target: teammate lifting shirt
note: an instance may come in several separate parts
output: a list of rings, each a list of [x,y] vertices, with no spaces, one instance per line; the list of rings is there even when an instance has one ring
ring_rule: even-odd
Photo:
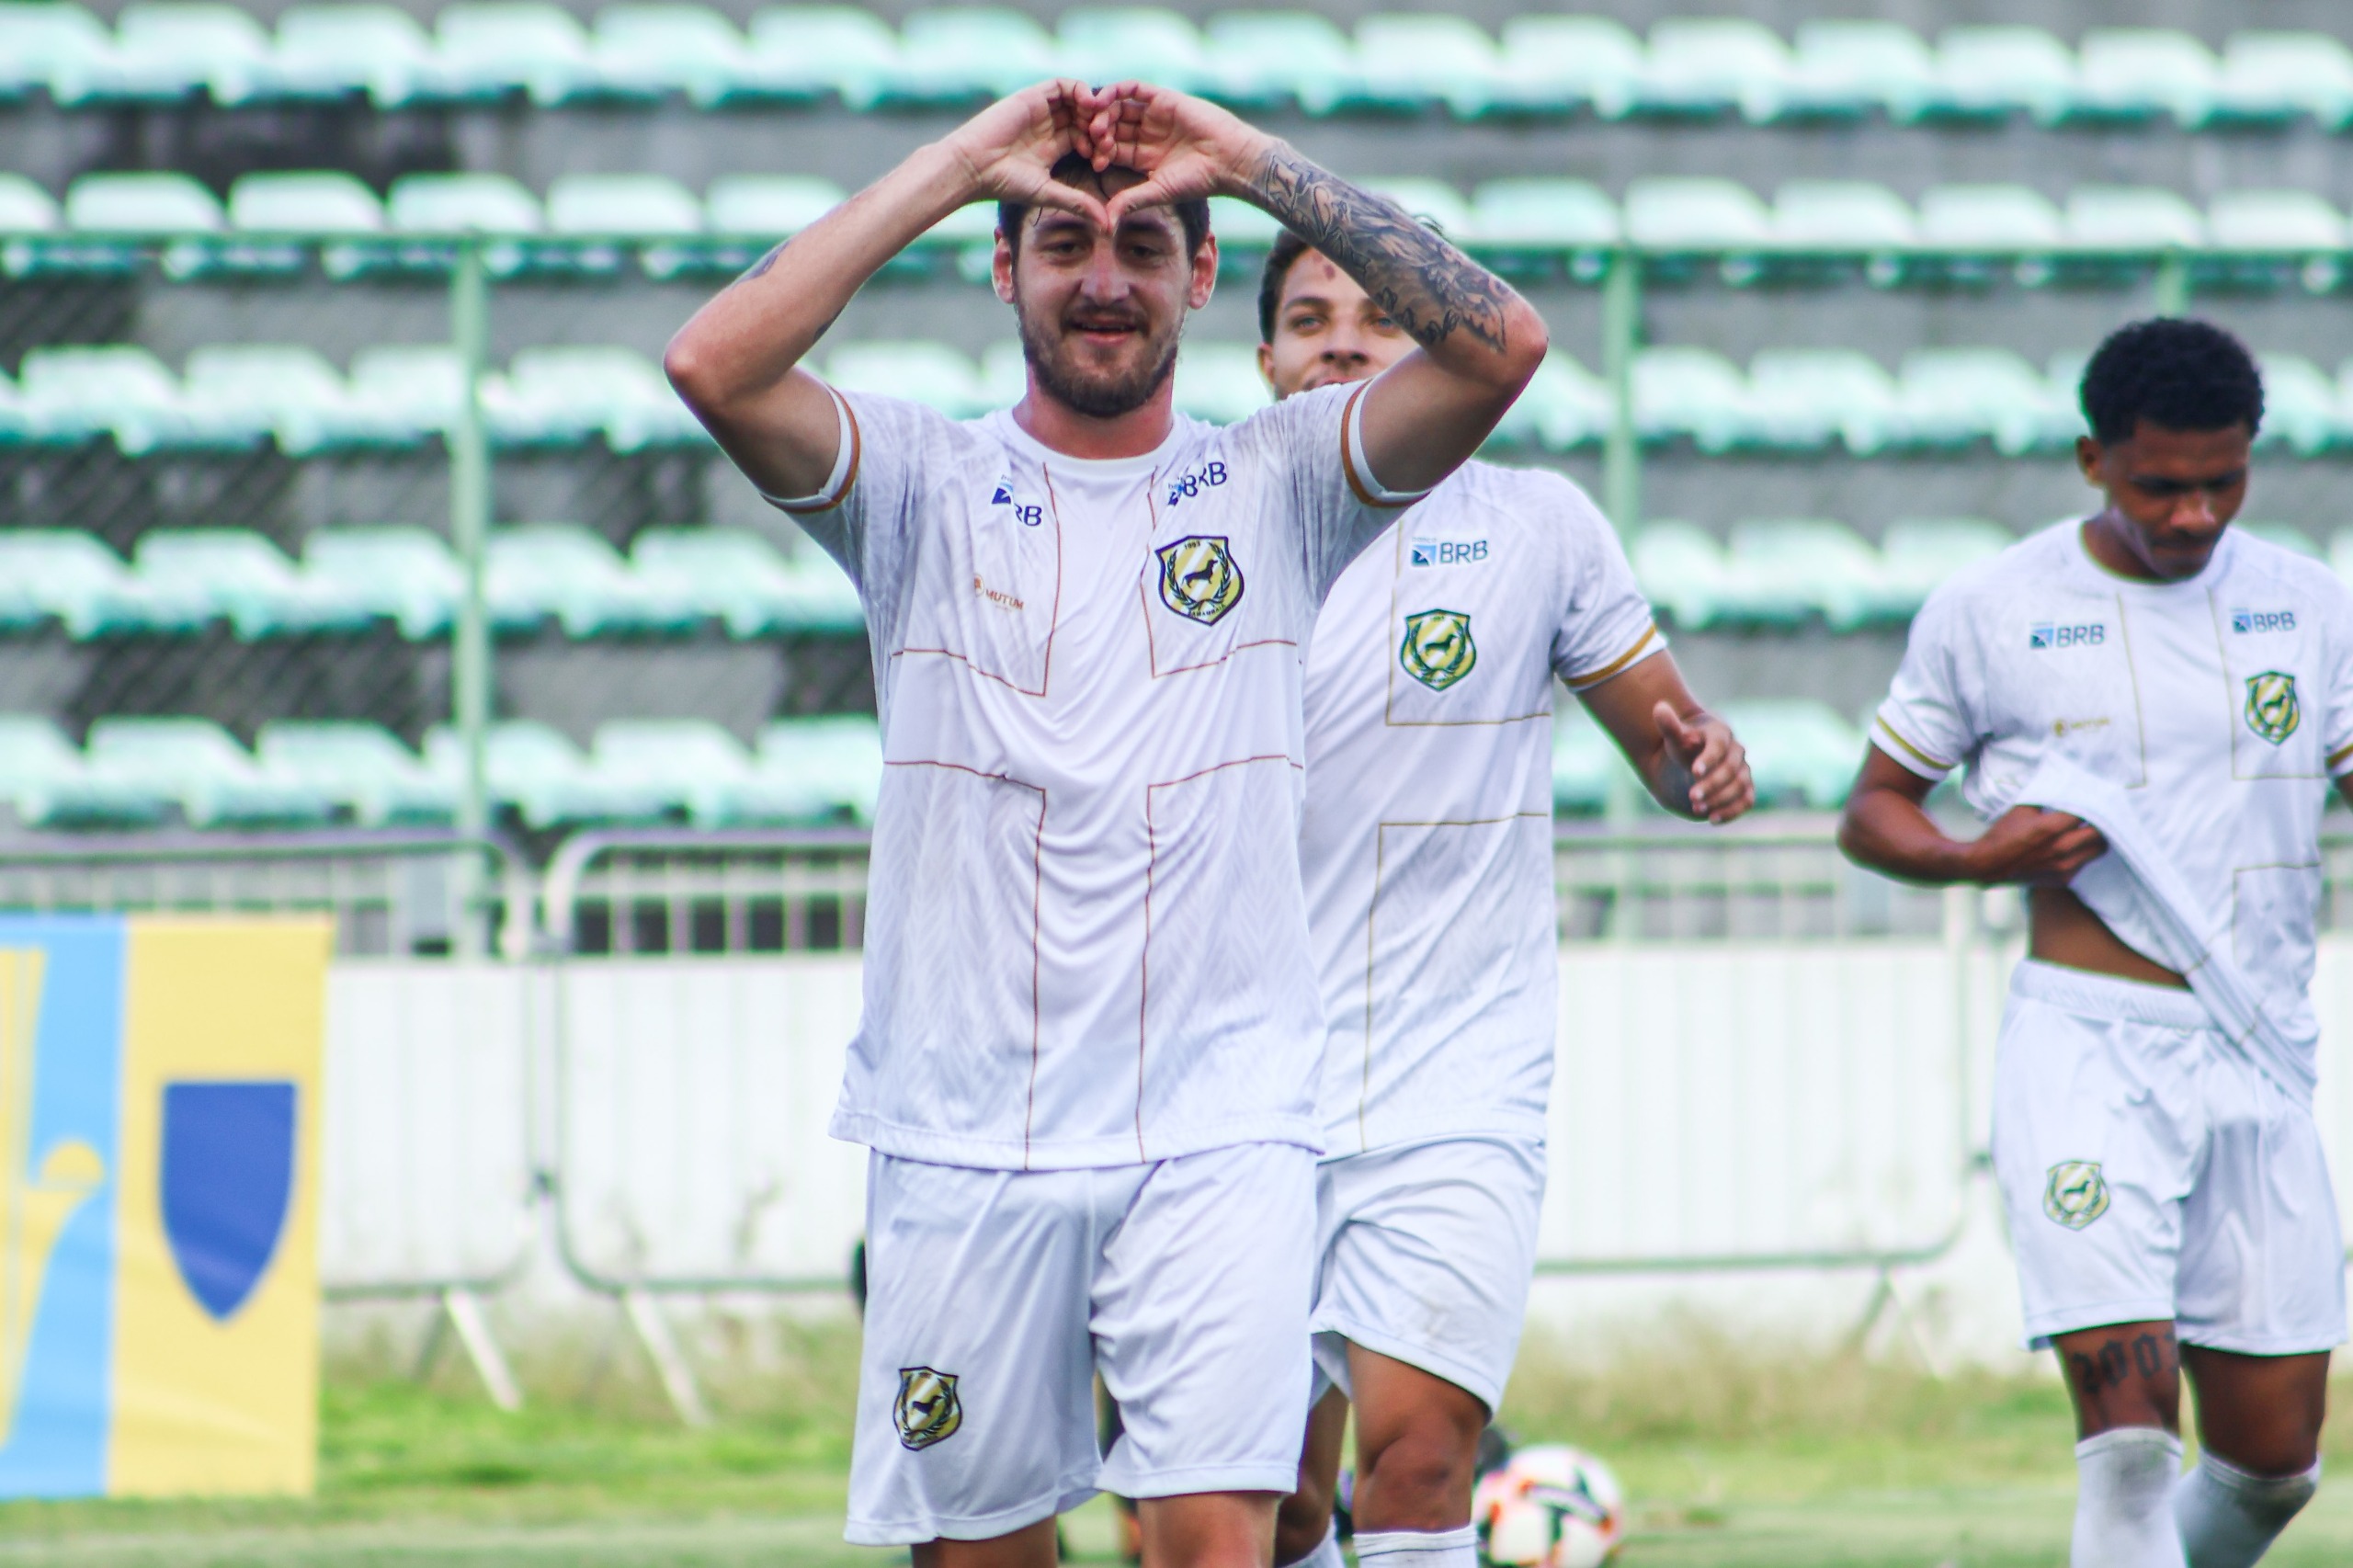
[[[2344,1251],[2311,1105],[2316,1027],[2310,1002],[2322,809],[2353,767],[2353,599],[2326,566],[2229,528],[2244,498],[2263,400],[2255,365],[2238,342],[2205,323],[2159,319],[2125,327],[2100,348],[2085,373],[2082,467],[2109,502],[2096,517],[2051,527],[1941,586],[1917,618],[1841,834],[1854,858],[1911,880],[2029,885],[2031,954],[2014,972],[1996,1061],[1993,1143],[2031,1343],[2059,1350],[2080,1419],[2075,1568],[2252,1564],[2314,1489],[2328,1350],[2345,1337]],[[1931,787],[1964,768],[1963,801],[1991,825],[1973,842],[1948,839],[1921,808]],[[2197,1389],[2203,1451],[2196,1471],[2179,1479],[2178,1373],[2185,1367]]]
[[[1685,688],[1609,524],[1573,483],[1556,473],[1470,462],[1437,488],[1344,572],[1319,616],[1306,673],[1307,797],[1300,844],[1326,1030],[1318,1108],[1326,1155],[1318,1170],[1316,1359],[1333,1390],[1312,1417],[1299,1491],[1283,1506],[1277,1561],[1339,1568],[1330,1506],[1347,1398],[1357,1404],[1356,1550],[1366,1568],[1473,1568],[1471,1498],[1477,1437],[1500,1399],[1520,1335],[1545,1180],[1544,1134],[1556,1037],[1558,953],[1552,863],[1552,732],[1556,676],[1584,699],[1668,810],[1723,822],[1747,808],[1753,793],[1741,747]],[[1310,406],[1380,372],[1412,347],[1382,305],[1294,235],[1271,250],[1260,295],[1261,363],[1285,410]]]
[[[1301,656],[1330,583],[1392,517],[1473,451],[1542,358],[1544,330],[1524,301],[1401,214],[1203,101],[1131,83],[1099,90],[1063,81],[1003,100],[811,228],[707,306],[672,345],[671,377],[746,475],[843,563],[862,597],[871,637],[886,767],[872,853],[864,1001],[834,1131],[869,1144],[869,1304],[847,1533],[857,1542],[914,1545],[918,1564],[1051,1562],[1053,1516],[1104,1484],[1140,1499],[1149,1564],[1264,1564],[1310,1391],[1306,1346],[1321,1021],[1296,853],[1302,765]],[[1205,199],[1235,195],[1319,235],[1409,324],[1420,347],[1386,377],[1217,429],[1174,414],[1169,378],[1185,314],[1207,302],[1218,268]],[[942,217],[979,198],[1000,202],[994,281],[1020,324],[1029,392],[1013,411],[961,423],[892,399],[835,392],[795,367],[868,276]],[[1099,1370],[1126,1425],[1109,1455],[1096,1452],[1091,1381]]]

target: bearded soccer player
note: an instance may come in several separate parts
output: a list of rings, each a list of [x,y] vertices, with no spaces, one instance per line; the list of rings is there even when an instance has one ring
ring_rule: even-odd
[[[2312,1109],[2316,1028],[2311,1000],[2322,808],[2353,762],[2353,600],[2326,567],[2230,528],[2245,499],[2264,399],[2256,366],[2237,340],[2202,322],[2162,318],[2124,327],[2099,348],[2084,376],[2079,465],[2107,503],[2094,517],[2051,527],[1944,585],[1921,611],[1841,829],[1855,859],[1915,882],[2026,886],[2030,954],[2014,971],[1997,1052],[1992,1138],[2031,1344],[2057,1349],[2078,1415],[2075,1568],[2238,1568],[2255,1562],[2314,1491],[2329,1350],[2345,1337],[2344,1247]],[[1922,809],[1930,789],[1958,767],[1984,835],[1956,841]],[[2195,1470],[2180,1476],[2179,1375],[2195,1387],[2202,1451]]]
[[[1321,1017],[1297,854],[1302,770],[1301,656],[1331,582],[1397,513],[1474,451],[1542,358],[1544,326],[1520,298],[1394,208],[1340,181],[1219,108],[1157,87],[1054,82],[998,102],[792,240],[704,308],[671,345],[670,377],[741,469],[842,562],[859,590],[872,636],[886,766],[872,852],[863,1011],[833,1131],[870,1145],[870,1294],[847,1535],[859,1543],[912,1545],[922,1568],[1051,1563],[1054,1516],[1103,1486],[1139,1499],[1147,1564],[1265,1565],[1306,1407]],[[1224,194],[1311,233],[1389,308],[1418,345],[1377,381],[1297,399],[1222,430],[1175,415],[1169,379],[1186,315],[1208,301],[1218,267],[1205,199]],[[961,205],[999,202],[994,283],[1019,323],[1029,387],[1016,408],[964,424],[891,398],[836,392],[798,367],[858,289],[896,253]],[[1091,1388],[1097,1370],[1125,1416],[1120,1441],[1098,1457]]]
[[[1477,1440],[1499,1400],[1520,1335],[1545,1180],[1546,1110],[1556,1042],[1557,932],[1552,862],[1552,731],[1555,676],[1578,694],[1668,810],[1721,824],[1748,808],[1754,793],[1741,745],[1684,687],[1608,522],[1560,474],[1472,463],[1458,470],[1343,573],[1318,619],[1306,676],[1307,801],[1300,844],[1327,1030],[1319,1102],[1326,1154],[1317,1172],[1315,1355],[1326,1392],[1312,1415],[1297,1491],[1279,1515],[1277,1561],[1340,1568],[1331,1504],[1350,1398],[1357,1412],[1356,1550],[1365,1568],[1475,1568],[1471,1507]],[[1286,408],[1383,374],[1414,349],[1395,313],[1324,254],[1286,234],[1270,252],[1259,299],[1262,370]]]

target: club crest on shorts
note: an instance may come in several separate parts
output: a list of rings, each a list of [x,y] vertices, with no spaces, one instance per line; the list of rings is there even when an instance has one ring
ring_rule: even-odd
[[[2065,1161],[2053,1165],[2050,1170],[2042,1206],[2050,1220],[2071,1230],[2083,1230],[2107,1211],[2111,1198],[2098,1162]]]
[[[2270,670],[2247,678],[2245,714],[2247,724],[2256,734],[2276,746],[2281,744],[2297,730],[2302,715],[2293,675]]]
[[[1205,625],[1214,624],[1237,604],[1245,589],[1244,577],[1224,537],[1188,536],[1160,548],[1154,552],[1161,564],[1159,590],[1163,603],[1178,614]]]
[[[962,1413],[957,1389],[959,1377],[925,1367],[900,1369],[900,1386],[894,1403],[894,1419],[903,1447],[918,1451],[950,1437],[961,1428]]]
[[[1400,663],[1410,676],[1434,690],[1445,690],[1472,672],[1477,656],[1471,631],[1471,618],[1467,613],[1436,608],[1408,616],[1399,652]]]

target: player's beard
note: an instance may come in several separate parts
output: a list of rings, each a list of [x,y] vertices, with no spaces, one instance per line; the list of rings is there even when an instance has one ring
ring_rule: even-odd
[[[1131,413],[1150,400],[1172,374],[1185,323],[1179,313],[1162,335],[1139,334],[1137,343],[1142,351],[1114,369],[1085,364],[1059,323],[1035,324],[1027,309],[1017,312],[1019,338],[1029,372],[1043,392],[1080,415],[1097,418],[1113,418]]]

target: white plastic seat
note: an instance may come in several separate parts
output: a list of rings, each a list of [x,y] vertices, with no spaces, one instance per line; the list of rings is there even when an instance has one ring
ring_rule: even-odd
[[[1737,366],[1714,350],[1687,345],[1643,348],[1633,366],[1632,391],[1637,427],[1647,439],[1688,437],[1702,451],[1720,452],[1745,443],[1755,434],[1746,380]]]
[[[1495,40],[1474,22],[1455,15],[1383,13],[1366,17],[1355,28],[1357,67],[1364,97],[1377,104],[1411,110],[1440,103],[1466,119],[1490,108],[1501,70]]]
[[[1865,740],[1860,732],[1826,704],[1810,698],[1739,699],[1724,704],[1724,716],[1745,745],[1760,804],[1786,804],[1800,801],[1818,811],[1841,806],[1863,761]]]
[[[1057,24],[1056,51],[1062,72],[1090,83],[1108,84],[1134,79],[1148,80],[1188,91],[1197,90],[1209,80],[1206,49],[1201,33],[1190,19],[1174,11],[1154,6],[1089,6],[1063,11]]]
[[[309,785],[265,768],[217,723],[199,718],[108,717],[92,724],[86,748],[90,765],[134,784],[143,784],[176,800],[189,824],[198,827],[325,822],[335,814],[335,802]]]
[[[439,637],[448,631],[466,588],[462,569],[440,537],[415,527],[333,528],[315,531],[305,540],[303,574],[373,613],[392,619],[405,639],[421,642]]]
[[[785,175],[735,175],[712,179],[704,195],[705,226],[714,233],[784,238],[799,232],[845,200],[847,193],[835,183],[817,176]]]
[[[2302,456],[2313,456],[2336,447],[2347,433],[2347,424],[2335,381],[2308,357],[2283,353],[2265,353],[2257,356],[2264,394],[2263,437],[2282,440]]]
[[[1905,355],[1899,374],[1901,405],[1913,440],[1941,445],[1987,438],[2006,457],[2062,446],[2081,432],[2081,419],[2070,393],[2060,391],[2018,355],[2006,349],[1978,347],[1918,349]]]
[[[859,823],[871,822],[884,767],[878,726],[872,716],[840,715],[771,722],[759,732],[756,767],[761,774],[786,778],[823,796],[834,810]]]
[[[81,232],[119,234],[189,234],[219,233],[226,224],[221,204],[204,187],[183,174],[158,172],[89,174],[76,178],[67,191],[64,207],[66,227]]]
[[[96,73],[112,51],[112,40],[105,24],[88,7],[63,0],[11,0],[0,6],[0,97],[45,87],[63,104],[87,96]]]
[[[2075,99],[2077,63],[2072,51],[2048,30],[2023,25],[1961,26],[1944,32],[1939,39],[1935,108],[1942,112],[1967,115],[2004,115],[2022,110],[2049,124],[2065,118]]]
[[[1891,590],[1878,551],[1846,525],[1824,518],[1782,518],[1741,520],[1731,528],[1726,561],[1737,602],[1750,619],[1788,623],[1817,612],[1832,631],[1847,631],[1874,620],[1900,618],[1912,607]]]
[[[2347,215],[2325,199],[2309,191],[2284,189],[2240,189],[2219,194],[2209,203],[2205,225],[2211,244],[2217,250],[2261,253],[2336,252],[2347,246],[2348,235]]]
[[[577,174],[556,176],[550,184],[545,203],[549,232],[572,236],[646,236],[692,234],[703,230],[703,208],[695,196],[672,178],[656,174]]]
[[[1525,390],[1499,423],[1495,437],[1501,442],[1540,445],[1547,450],[1565,451],[1602,437],[1611,426],[1615,403],[1608,385],[1564,350],[1555,347],[1547,354]]]
[[[328,629],[363,629],[372,618],[367,607],[342,593],[335,584],[301,575],[292,562],[261,535],[242,529],[152,529],[142,536],[135,550],[134,574],[162,594],[201,600],[210,614],[227,620],[239,638],[248,640]]]
[[[153,591],[131,576],[125,563],[92,534],[74,529],[0,528],[0,590],[11,602],[11,615],[21,620],[28,615],[55,618],[72,640],[82,641],[119,631],[188,631],[204,623],[201,607],[159,600]]]
[[[130,100],[173,100],[202,89],[218,104],[228,106],[244,103],[267,85],[271,39],[250,12],[237,6],[195,0],[148,0],[125,6],[117,17],[113,49],[99,60],[87,83],[68,83],[60,101],[83,96]]]
[[[54,233],[61,225],[62,216],[57,202],[46,190],[23,175],[0,170],[0,235],[14,234],[21,235]]]
[[[459,97],[494,97],[520,89],[540,106],[551,106],[597,85],[597,72],[584,30],[569,12],[544,0],[465,0],[441,8],[437,18],[437,74],[441,91]]]
[[[668,812],[665,792],[630,781],[602,778],[573,742],[547,724],[529,721],[506,721],[492,724],[483,737],[486,781],[494,801],[513,806],[527,825],[536,830],[579,823],[658,821]],[[453,782],[462,776],[463,759],[460,736],[445,727],[437,727],[426,735],[426,764],[435,778]]]
[[[1019,11],[991,5],[918,10],[906,16],[900,26],[898,62],[882,85],[884,97],[921,102],[938,102],[1006,95],[1055,74],[1057,62],[1053,40],[1034,17]]]
[[[1779,187],[1771,218],[1773,239],[1782,249],[1794,251],[1900,252],[1911,248],[1917,241],[1917,224],[1910,207],[1893,190],[1873,182],[1856,180],[1793,180]]]
[[[676,395],[656,365],[631,348],[598,346],[546,346],[518,350],[505,375],[485,391],[485,407],[494,438],[513,444],[569,444],[601,433],[613,451],[629,453],[653,444],[700,438],[701,427]]]
[[[2221,74],[2220,62],[2207,46],[2191,35],[2170,28],[2092,28],[2079,39],[2077,77],[2073,114],[2128,118],[2167,113],[2186,128],[2202,125],[2210,116]]]
[[[255,749],[263,767],[276,777],[299,784],[348,812],[358,824],[368,827],[441,824],[455,819],[460,793],[453,781],[435,774],[392,733],[374,723],[342,721],[277,721],[261,726]]]
[[[1448,235],[1459,240],[1472,228],[1469,205],[1454,187],[1435,178],[1413,176],[1375,177],[1359,180],[1361,187],[1395,201],[1415,218],[1432,221]]]
[[[1211,17],[1205,30],[1208,67],[1219,96],[1233,101],[1257,105],[1290,99],[1310,115],[1328,114],[1351,99],[1361,88],[1354,47],[1333,22],[1320,15],[1301,11],[1228,11]]]
[[[449,431],[460,416],[465,392],[465,372],[454,347],[439,344],[375,346],[358,351],[352,358],[348,381],[355,402],[376,416],[421,431]]]
[[[1237,250],[1262,250],[1270,246],[1284,230],[1281,223],[1262,209],[1238,199],[1220,196],[1209,199],[1212,233],[1217,236],[1222,252],[1230,254]]]
[[[2338,131],[2353,120],[2353,51],[2338,38],[2321,32],[2250,30],[2233,34],[2226,41],[2212,108],[2219,118],[2246,120],[2275,120],[2298,112],[2312,115],[2325,131]]]
[[[414,174],[392,182],[386,205],[392,228],[408,234],[454,234],[474,232],[496,235],[521,235],[540,233],[546,225],[539,201],[527,188],[509,176],[491,173]]]
[[[731,637],[745,640],[802,628],[796,622],[803,593],[801,580],[767,540],[746,530],[706,528],[651,528],[637,535],[631,551],[632,568],[641,580],[658,585],[699,613],[720,620]]]
[[[1640,789],[1611,740],[1580,703],[1563,707],[1555,716],[1552,769],[1553,807],[1558,813],[1598,814],[1607,810],[1614,789]]]
[[[1181,412],[1220,425],[1240,422],[1269,404],[1272,397],[1258,371],[1256,350],[1248,346],[1199,341],[1184,344],[1175,372],[1175,401]]]
[[[1998,523],[1981,518],[1905,518],[1890,523],[1881,540],[1881,566],[1890,593],[1899,597],[1907,610],[1915,610],[1932,591],[1961,569],[1989,558],[2016,542],[2016,536]]]
[[[841,390],[870,392],[920,403],[955,418],[968,417],[986,410],[973,365],[960,352],[941,343],[915,340],[900,342],[880,341],[846,345],[833,351],[826,363],[824,379]]]
[[[432,43],[414,17],[395,6],[377,4],[319,4],[292,6],[278,16],[268,71],[278,92],[297,97],[327,97],[363,90],[379,109],[399,108],[431,91],[438,75]]]
[[[1968,252],[2038,254],[2058,249],[2064,242],[2064,225],[2057,209],[2040,194],[2025,186],[1999,184],[1961,184],[1934,187],[1923,194],[1918,204],[1918,234],[1923,247]]]
[[[1796,29],[1791,58],[1780,92],[1779,114],[1859,114],[1876,107],[1902,123],[1915,119],[1935,97],[1936,60],[1923,38],[1899,22],[1867,19],[1826,18],[1802,22]]]
[[[566,524],[529,524],[502,529],[491,535],[485,553],[484,595],[493,620],[503,626],[528,627],[551,617],[569,638],[585,639],[612,631],[690,630],[701,617],[696,606],[665,583],[646,581],[634,574],[610,544],[584,528]]]
[[[334,448],[358,446],[406,447],[419,443],[428,431],[396,414],[364,403],[330,363],[307,345],[238,344],[207,346],[191,351],[184,371],[183,391],[191,404],[237,412],[256,426],[269,429],[280,451],[298,457]]]
[[[657,798],[663,810],[679,812],[699,825],[715,826],[764,817],[758,809],[746,810],[745,798],[754,782],[750,756],[740,742],[713,722],[694,718],[654,718],[608,722],[597,730],[589,753],[589,766],[597,781]]]
[[[306,172],[258,172],[241,176],[231,187],[227,210],[229,223],[237,230],[272,234],[380,233],[387,224],[384,205],[369,187],[350,175],[329,171]]]
[[[1629,546],[1629,560],[1646,598],[1683,631],[1703,630],[1717,619],[1718,607],[1728,587],[1728,572],[1722,545],[1715,538],[1686,521],[1658,520],[1644,524]]]
[[[93,824],[147,826],[162,821],[175,801],[170,793],[90,766],[51,719],[33,715],[0,714],[0,798],[7,801],[23,824],[43,827]]]
[[[1858,351],[1839,349],[1778,348],[1759,351],[1749,363],[1748,384],[1754,421],[1772,433],[1775,444],[1796,448],[1820,444],[1835,435],[1856,456],[1870,456],[1904,441],[1906,432],[1895,381],[1877,361]]]
[[[770,6],[755,14],[749,25],[750,81],[766,93],[787,97],[813,97],[835,92],[853,109],[872,108],[900,66],[898,37],[882,18],[864,7],[842,5]]]
[[[1736,108],[1754,122],[1767,121],[1779,112],[1792,62],[1788,46],[1779,35],[1761,23],[1742,17],[1676,17],[1659,22],[1650,29],[1648,53],[1641,81],[1639,103],[1654,112],[1706,114]]]
[[[1773,241],[1771,215],[1755,193],[1732,180],[1711,176],[1655,176],[1633,180],[1625,190],[1622,222],[1630,240],[1646,248],[1673,251],[1736,251],[1769,249]]]
[[[270,434],[270,426],[246,408],[210,406],[186,397],[173,374],[147,350],[124,344],[96,347],[54,347],[28,350],[19,369],[20,404],[33,430],[46,438],[70,440],[107,432],[124,454],[137,455],[160,448],[241,448],[254,445]]]
[[[720,12],[709,6],[665,0],[655,4],[623,4],[608,6],[597,17],[588,53],[601,91],[652,98],[676,92],[702,108],[723,102],[749,82],[752,74],[750,49],[743,34]]]
[[[1500,178],[1482,183],[1472,191],[1467,238],[1480,244],[1502,248],[1564,249],[1614,245],[1621,235],[1617,207],[1598,187],[1583,180],[1538,176]]]
[[[1647,58],[1642,40],[1623,24],[1604,16],[1537,14],[1518,16],[1505,22],[1501,29],[1497,84],[1489,96],[1494,106],[1534,109],[1565,110],[1590,105],[1601,118],[1618,119],[1631,110],[1639,97]]]
[[[2064,214],[2068,242],[2078,248],[2095,250],[2193,250],[2204,247],[2207,239],[2203,217],[2184,197],[2160,187],[2093,185],[2078,187],[2070,194]]]

